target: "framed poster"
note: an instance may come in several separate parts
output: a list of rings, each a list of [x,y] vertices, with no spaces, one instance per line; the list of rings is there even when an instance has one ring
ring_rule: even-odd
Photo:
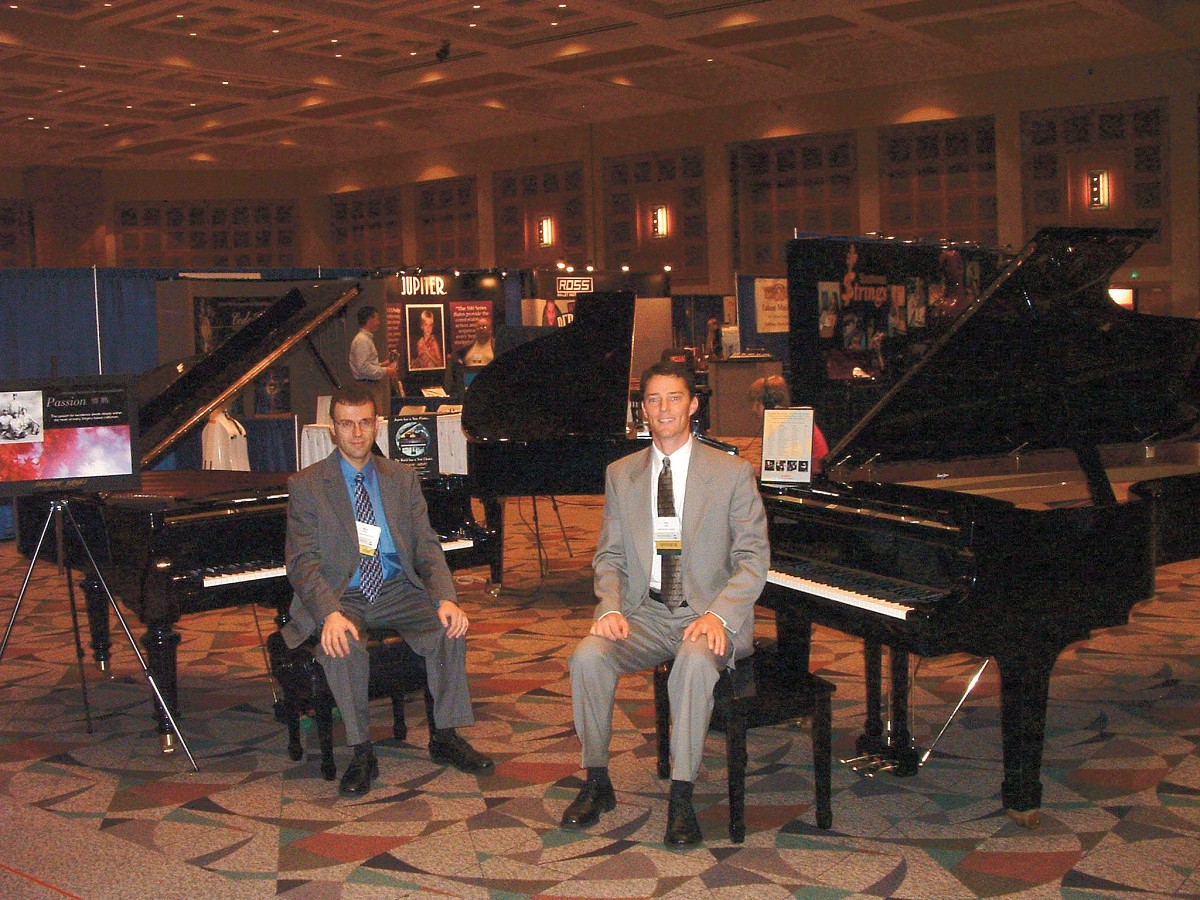
[[[411,304],[406,307],[406,318],[408,362],[407,368],[409,372],[445,370],[445,328],[444,307],[440,304]]]

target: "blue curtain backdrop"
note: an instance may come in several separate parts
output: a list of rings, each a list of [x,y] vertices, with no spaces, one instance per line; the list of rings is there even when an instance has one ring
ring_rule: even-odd
[[[178,276],[180,269],[139,269],[45,268],[0,270],[0,381],[57,376],[83,376],[97,374],[138,374],[156,366],[158,345],[156,295],[158,282]],[[263,279],[290,279],[367,277],[368,273],[361,269],[280,268],[257,270]],[[0,503],[0,539],[12,538],[14,531],[11,503]]]

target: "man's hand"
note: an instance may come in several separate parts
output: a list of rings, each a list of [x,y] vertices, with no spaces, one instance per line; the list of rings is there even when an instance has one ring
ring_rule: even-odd
[[[466,615],[454,601],[445,600],[439,606],[437,612],[439,618],[446,630],[448,637],[453,638],[463,637],[468,631],[469,621]]]
[[[605,615],[593,622],[589,634],[603,637],[614,641],[627,639],[629,635],[629,622],[619,611]]]
[[[332,657],[342,658],[348,655],[350,651],[350,639],[359,640],[360,636],[355,624],[340,612],[335,610],[326,617],[323,624],[321,634],[321,647],[326,654]]]
[[[683,640],[688,640],[693,642],[705,637],[710,650],[719,658],[724,658],[727,649],[728,641],[725,626],[717,616],[707,612],[690,624],[683,633]]]

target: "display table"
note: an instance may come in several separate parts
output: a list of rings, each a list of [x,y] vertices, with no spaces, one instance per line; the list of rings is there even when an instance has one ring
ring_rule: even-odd
[[[457,412],[436,414],[436,426],[438,450],[438,467],[441,474],[466,474],[466,441],[461,425],[461,413]],[[333,451],[332,426],[323,424],[304,425],[301,436],[300,457],[301,467],[305,467],[329,455]],[[389,442],[389,419],[380,418],[377,427],[376,444],[385,456],[391,457]]]
[[[304,426],[301,433],[300,460],[301,469],[328,456],[333,451],[332,426],[323,424],[310,424]],[[388,454],[388,419],[380,418],[377,425],[376,444],[386,457]]]

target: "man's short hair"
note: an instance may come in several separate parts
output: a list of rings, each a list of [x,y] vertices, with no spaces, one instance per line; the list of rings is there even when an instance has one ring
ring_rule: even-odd
[[[334,409],[336,405],[355,406],[370,404],[377,416],[379,412],[376,406],[376,400],[373,392],[368,384],[360,382],[349,382],[334,391],[330,398],[329,413],[331,422],[334,418]]]
[[[668,359],[661,359],[645,369],[641,375],[640,384],[644,396],[645,389],[648,382],[653,376],[666,376],[679,378],[684,381],[689,399],[695,395],[695,374],[687,365],[677,361]]]
[[[358,310],[357,315],[357,320],[360,327],[364,327],[371,317],[378,314],[378,309],[370,305],[365,305]]]

